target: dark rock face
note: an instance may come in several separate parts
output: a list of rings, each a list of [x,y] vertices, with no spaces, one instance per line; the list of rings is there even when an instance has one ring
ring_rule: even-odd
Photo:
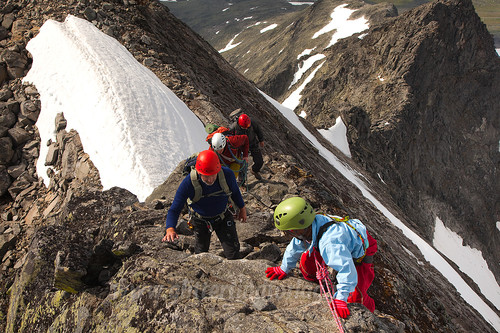
[[[340,114],[348,127],[348,137],[353,158],[389,185],[393,198],[403,210],[407,212],[427,239],[431,240],[436,217],[441,219],[450,228],[461,235],[467,243],[480,250],[490,263],[500,260],[499,236],[494,221],[498,221],[498,190],[499,180],[497,168],[499,162],[498,141],[500,130],[498,102],[500,94],[500,60],[495,53],[492,38],[478,18],[470,1],[443,1],[422,6],[386,23],[373,27],[363,39],[351,38],[339,42],[331,48],[327,60],[312,82],[304,91],[304,98],[299,108],[311,111],[306,118],[317,127],[330,127],[334,118]],[[500,281],[500,271],[497,264],[489,266]]]
[[[329,33],[315,38],[313,36],[333,19],[329,16],[337,6],[348,4],[347,9],[356,10],[355,18],[363,17],[370,22],[370,25],[376,24],[385,19],[397,15],[397,10],[392,4],[384,3],[376,5],[369,5],[363,1],[349,0],[351,1],[321,0],[303,11],[284,16],[273,18],[272,22],[277,24],[276,29],[261,33],[263,25],[251,26],[241,31],[234,43],[241,43],[236,47],[221,54],[231,63],[231,64],[270,96],[279,101],[283,101],[287,97],[297,69],[303,67],[305,62],[315,55],[323,53],[323,49],[327,47],[330,41]],[[294,83],[294,87],[300,86],[313,69],[309,69],[298,82]],[[304,53],[308,49],[308,54]]]
[[[32,2],[20,0],[0,5],[2,23],[9,35],[0,45],[23,55],[25,43],[35,34],[46,18],[61,20],[69,13],[90,19],[102,30],[118,39],[143,63],[153,71],[204,121],[227,125],[232,111],[239,107],[258,119],[266,134],[264,180],[258,180],[250,176],[248,190],[244,195],[250,221],[237,224],[243,259],[229,262],[223,257],[220,243],[213,237],[209,253],[193,255],[194,238],[182,219],[179,224],[180,238],[176,243],[161,243],[167,209],[181,175],[175,172],[143,203],[139,203],[135,195],[119,187],[103,191],[98,174],[75,131],[67,131],[63,114],[55,118],[56,142],[40,143],[31,119],[39,116],[31,105],[39,105],[36,90],[19,84],[19,79],[10,74],[1,87],[12,87],[7,107],[17,118],[15,125],[34,135],[18,147],[6,130],[14,154],[4,166],[13,182],[1,199],[0,247],[2,255],[0,295],[1,329],[8,332],[85,331],[108,331],[239,332],[243,329],[254,332],[291,331],[320,332],[336,330],[334,322],[316,284],[305,281],[295,269],[285,281],[269,281],[263,272],[267,266],[277,266],[288,240],[273,227],[272,212],[276,204],[288,196],[301,195],[322,211],[361,218],[379,243],[379,251],[375,259],[376,280],[370,290],[378,305],[374,315],[358,304],[348,305],[353,315],[343,322],[348,330],[363,332],[467,332],[472,331],[493,332],[492,328],[422,256],[417,248],[344,177],[318,154],[317,150],[239,74],[205,42],[156,2],[143,0],[111,1],[42,1]],[[50,184],[42,185],[34,169],[36,158],[41,158],[55,169],[50,172]],[[411,223],[384,192],[386,188],[372,179],[372,183],[381,200],[407,224]],[[49,156],[38,157],[39,144],[49,144]],[[360,124],[369,129],[369,119],[359,107]],[[355,171],[365,174],[352,160],[342,160]]]
[[[498,112],[499,80],[499,59],[494,49],[492,38],[476,14],[470,1],[444,1],[426,4],[395,18],[396,11],[381,5],[376,7],[350,1],[348,8],[357,9],[356,17],[364,16],[369,19],[371,28],[361,40],[358,35],[339,41],[327,51],[322,50],[328,40],[311,39],[312,34],[322,27],[327,20],[325,16],[342,3],[334,1],[319,1],[308,9],[280,21],[278,27],[263,38],[246,31],[241,34],[241,45],[223,54],[230,62],[264,91],[282,102],[302,81],[290,86],[296,68],[316,53],[326,54],[325,62],[302,92],[302,101],[296,110],[306,110],[308,121],[318,128],[330,128],[340,115],[348,128],[348,138],[352,155],[358,164],[369,170],[374,178],[383,180],[389,187],[392,197],[412,219],[416,228],[431,242],[436,218],[440,219],[453,231],[459,233],[466,243],[482,251],[495,275],[500,281],[499,235],[495,225],[499,218],[498,138],[500,131]],[[317,47],[310,55],[296,59],[297,50],[310,49]],[[315,66],[302,76],[308,76]]]

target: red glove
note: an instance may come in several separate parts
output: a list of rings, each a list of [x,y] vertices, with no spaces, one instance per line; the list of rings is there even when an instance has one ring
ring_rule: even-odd
[[[337,299],[334,299],[334,303],[335,309],[337,313],[341,318],[346,318],[349,314],[350,316],[350,312],[345,301]]]
[[[274,278],[278,278],[278,280],[282,280],[283,278],[287,276],[287,274],[280,268],[282,267],[268,267],[265,272],[266,273],[266,277],[270,278],[270,280],[273,280]]]

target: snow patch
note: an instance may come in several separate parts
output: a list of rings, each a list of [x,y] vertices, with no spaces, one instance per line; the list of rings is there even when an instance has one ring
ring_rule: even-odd
[[[302,67],[299,63],[299,68],[297,72],[294,75],[294,77],[288,88],[289,89],[302,78],[302,77],[314,64],[316,62],[326,57],[325,55],[321,54],[317,54],[310,57],[304,61],[302,63]]]
[[[314,69],[313,71],[296,90],[290,94],[288,98],[282,103],[282,105],[289,109],[293,110],[297,107],[300,102],[301,94],[302,91],[305,87],[314,77],[317,71],[321,68],[324,63],[325,62],[323,62]]]
[[[272,24],[260,30],[260,33],[263,33],[274,29],[279,25],[275,24]]]
[[[159,185],[163,183],[179,162],[194,152],[206,149],[203,125],[184,103],[148,69],[142,65],[115,39],[103,33],[87,21],[68,15],[63,23],[48,19],[41,28],[39,34],[28,43],[27,50],[33,55],[33,64],[24,81],[34,84],[40,94],[41,112],[36,124],[41,137],[40,157],[37,162],[37,172],[48,186],[47,168],[44,164],[48,149],[45,143],[50,139],[55,142],[55,130],[54,119],[58,113],[64,113],[68,126],[67,130],[74,129],[78,132],[85,151],[99,171],[104,190],[116,186],[129,190],[142,201]]]
[[[232,49],[238,46],[238,45],[242,43],[240,42],[233,44],[234,40],[237,38],[240,33],[238,33],[233,37],[223,49],[219,50],[219,53],[222,53]]]
[[[462,238],[456,233],[446,227],[440,219],[436,217],[433,243],[434,247],[442,253],[448,258],[458,265],[459,269],[473,279],[480,289],[483,295],[489,300],[500,310],[500,288],[493,274],[488,267],[487,263],[482,256],[482,252],[469,246],[464,246]]]
[[[323,136],[343,153],[351,159],[351,155],[347,138],[347,129],[341,118],[342,117],[338,117],[335,124],[330,128],[326,130],[324,129],[319,129],[319,131]]]
[[[333,34],[330,42],[326,48],[331,46],[335,44],[339,39],[345,38],[357,33],[361,32],[369,28],[368,21],[363,17],[353,20],[349,20],[349,17],[356,11],[346,8],[347,4],[343,4],[335,8],[331,15],[332,21],[313,35],[313,40],[323,34],[336,30],[337,31]]]

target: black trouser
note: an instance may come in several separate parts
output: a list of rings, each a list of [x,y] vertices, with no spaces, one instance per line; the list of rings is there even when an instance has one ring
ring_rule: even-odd
[[[210,225],[216,233],[218,238],[220,241],[226,258],[231,260],[235,259],[239,259],[240,255],[239,252],[240,246],[234,220],[231,212],[228,210],[225,214],[223,219],[219,217],[210,219],[203,219],[196,217],[193,220],[193,228],[195,236],[195,253],[208,252],[210,244],[211,234]]]
[[[250,147],[249,150],[254,162],[252,166],[252,170],[255,172],[259,172],[261,169],[264,163],[262,154],[261,150],[259,146],[254,146],[256,147]]]

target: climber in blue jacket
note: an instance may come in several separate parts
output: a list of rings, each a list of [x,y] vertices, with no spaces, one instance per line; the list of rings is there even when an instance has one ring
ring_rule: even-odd
[[[293,197],[283,201],[276,207],[274,215],[275,226],[279,229],[294,237],[285,250],[281,266],[267,268],[266,274],[271,280],[275,278],[283,279],[300,259],[300,269],[305,279],[312,281],[318,281],[316,277],[316,258],[319,263],[327,265],[337,271],[337,290],[334,296],[334,302],[338,315],[345,319],[350,313],[346,303],[363,303],[372,313],[375,308],[374,300],[366,293],[374,278],[373,261],[373,255],[377,250],[377,242],[368,233],[365,226],[358,219],[343,219],[339,217],[315,213],[314,209],[303,199],[299,197]]]
[[[233,172],[231,169],[221,166],[218,156],[214,151],[206,150],[199,153],[196,160],[195,169],[183,179],[176,193],[172,204],[167,214],[165,235],[162,240],[171,242],[178,238],[176,231],[176,226],[181,212],[187,201],[192,215],[191,221],[195,237],[195,253],[208,252],[210,243],[211,233],[215,231],[222,245],[226,259],[238,259],[240,246],[232,212],[228,209],[230,197],[239,210],[238,217],[242,222],[246,222],[246,208]]]

